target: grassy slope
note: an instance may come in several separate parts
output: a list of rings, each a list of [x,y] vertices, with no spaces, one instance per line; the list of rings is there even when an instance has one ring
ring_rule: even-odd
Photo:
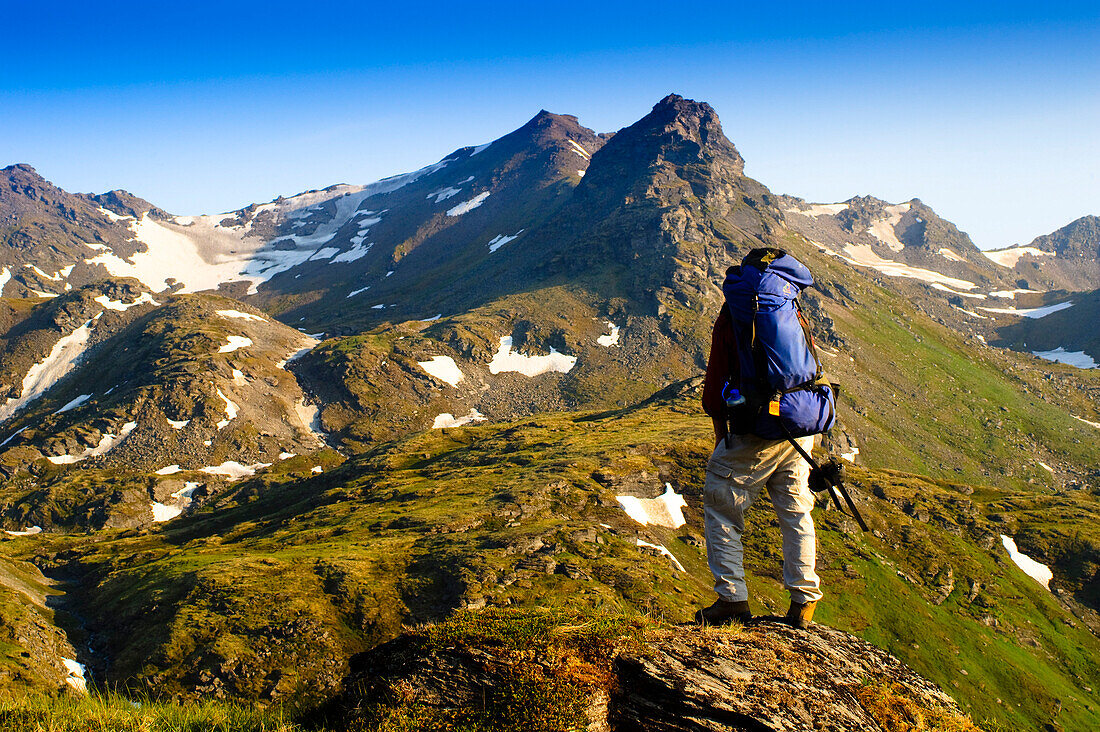
[[[130,675],[154,681],[164,693],[182,692],[207,669],[245,668],[227,688],[244,696],[261,696],[272,679],[285,679],[288,694],[328,678],[315,657],[339,659],[397,633],[402,621],[442,618],[452,607],[471,604],[553,607],[647,614],[683,622],[710,594],[704,551],[691,539],[701,534],[699,493],[709,438],[691,399],[605,415],[552,415],[517,423],[423,433],[376,449],[320,477],[282,482],[278,474],[242,486],[236,497],[158,532],[118,534],[102,539],[53,539],[55,549],[71,546],[90,574],[81,603],[108,638],[106,652],[117,661],[111,681]],[[820,620],[853,631],[892,651],[951,692],[975,717],[1027,728],[1056,717],[1068,730],[1100,724],[1100,714],[1084,687],[1097,688],[1100,643],[1051,596],[1010,563],[995,538],[1000,527],[983,514],[1014,495],[991,487],[967,497],[952,485],[897,473],[859,473],[863,508],[879,535],[851,534],[851,521],[831,512],[819,515],[822,572],[829,595]],[[625,516],[613,499],[616,482],[643,482],[656,493],[666,479],[689,497],[686,529],[641,528]],[[766,508],[753,510],[749,554],[758,611],[783,610],[777,528]],[[667,560],[637,550],[636,536],[669,547],[689,571],[679,574]],[[1091,501],[1081,497],[1062,520],[1096,521]],[[953,567],[955,589],[941,606],[933,604],[946,565]],[[914,500],[930,515],[928,524],[906,515],[894,505]],[[967,599],[970,578],[982,583],[976,599]],[[536,538],[551,550],[525,551]],[[286,623],[294,623],[294,634],[279,632]],[[547,575],[548,559],[561,569]]]

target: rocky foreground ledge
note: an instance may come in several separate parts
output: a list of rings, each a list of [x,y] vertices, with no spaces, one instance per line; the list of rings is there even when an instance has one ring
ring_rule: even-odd
[[[777,622],[762,621],[745,628],[713,629],[659,626],[646,621],[594,621],[564,626],[548,617],[472,614],[409,634],[355,658],[353,680],[343,697],[326,710],[327,719],[363,729],[489,728],[503,730],[633,730],[663,732],[710,730],[978,730],[945,693],[889,654],[849,634],[819,624],[802,632]]]

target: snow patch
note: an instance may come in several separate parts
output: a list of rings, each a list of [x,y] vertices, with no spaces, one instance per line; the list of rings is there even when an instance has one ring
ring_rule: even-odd
[[[896,261],[884,259],[878,255],[868,246],[848,243],[845,247],[844,254],[837,254],[823,247],[822,249],[853,264],[872,268],[888,276],[912,278],[929,283],[938,283],[951,288],[971,290],[977,286],[973,283],[968,281],[950,277],[934,271],[910,266]]]
[[[685,568],[665,546],[658,544],[653,544],[645,541],[640,538],[636,540],[638,547],[643,547],[655,549],[661,554],[670,558],[677,570],[681,572],[686,572]]]
[[[875,221],[867,228],[866,232],[886,244],[892,251],[899,252],[904,248],[904,244],[897,239],[895,229],[904,214],[910,210],[910,204],[906,203],[884,207],[886,218]]]
[[[80,406],[87,402],[92,396],[91,394],[83,394],[78,396],[53,413],[56,415],[67,412]]]
[[[227,344],[222,346],[218,349],[218,353],[230,353],[242,348],[249,347],[254,344],[250,338],[243,336],[227,336]]]
[[[1014,290],[1007,290],[991,292],[990,295],[992,297],[1010,299],[1015,299],[1016,295],[1029,293],[1036,294],[1040,293],[1041,291],[1026,289],[1016,289]]]
[[[1049,584],[1053,577],[1053,573],[1048,566],[1036,561],[1020,552],[1013,538],[1004,535],[1000,535],[1003,544],[1013,562],[1026,574],[1034,579],[1049,590]]]
[[[354,290],[347,295],[345,299],[349,299],[370,289],[369,285],[362,288]]]
[[[125,439],[137,426],[135,420],[124,424],[117,435],[110,433],[105,433],[95,447],[87,448],[79,455],[63,455],[46,457],[50,462],[56,465],[71,464],[93,457],[104,455]]]
[[[434,356],[430,361],[418,362],[419,366],[430,375],[455,387],[465,377],[451,356]]]
[[[225,409],[226,419],[218,421],[215,426],[220,430],[227,426],[231,420],[235,419],[238,413],[239,406],[232,401],[218,388],[215,393],[225,402]]]
[[[177,464],[172,464],[158,470],[154,471],[156,475],[165,476],[170,475],[181,472],[182,470],[181,466]]]
[[[623,495],[615,496],[629,517],[645,527],[651,524],[667,528],[674,529],[684,525],[685,521],[682,510],[687,505],[682,495],[675,493],[670,484],[666,482],[666,492],[654,499],[642,499],[632,496]]]
[[[257,315],[237,310],[227,309],[229,310],[217,310],[215,314],[227,318],[233,318],[242,319],[248,321],[265,322],[267,318]]]
[[[1034,355],[1049,361],[1062,363],[1084,369],[1091,369],[1099,367],[1097,363],[1091,356],[1082,351],[1073,352],[1067,351],[1061,346],[1051,351],[1032,351]]]
[[[961,262],[965,262],[966,260],[951,250],[947,248],[940,248],[937,253],[950,261]]]
[[[35,525],[20,531],[5,530],[5,534],[18,537],[35,535],[42,532],[42,527]]]
[[[370,251],[372,244],[362,245],[363,237],[352,237],[353,248],[338,255],[330,260],[330,264],[355,261],[362,258]]]
[[[286,370],[286,365],[304,356],[312,350],[317,344],[319,341],[311,337],[306,340],[307,345],[291,354],[286,358],[276,363],[276,367],[282,370]]]
[[[321,421],[319,408],[315,405],[306,403],[304,399],[296,401],[294,407],[295,411],[305,430],[319,440],[323,441],[324,437],[324,432]]]
[[[486,191],[479,194],[473,198],[447,210],[446,215],[450,217],[455,217],[460,216],[478,207],[490,196],[490,192]]]
[[[250,465],[244,465],[236,461],[225,461],[219,465],[200,468],[200,471],[212,475],[221,475],[233,480],[254,475],[256,471],[263,468],[270,467],[271,463],[265,463],[261,462]]]
[[[61,660],[67,672],[65,682],[79,692],[87,694],[86,676],[85,678],[86,669],[84,665],[79,663],[75,660],[62,657]]]
[[[610,321],[605,321],[607,326],[611,329],[610,334],[599,336],[597,339],[597,343],[604,347],[609,347],[619,344],[620,328]]]
[[[438,429],[463,426],[474,422],[485,421],[486,417],[476,410],[472,408],[468,415],[456,418],[451,413],[442,413],[436,416],[433,425],[432,429]]]
[[[307,261],[316,261],[324,259],[330,259],[340,252],[339,248],[329,247],[325,247],[316,251]]]
[[[126,220],[132,220],[134,217],[128,216],[120,215],[101,206],[96,209],[110,221],[115,223]]]
[[[1069,308],[1074,304],[1071,300],[1066,302],[1035,308],[1024,309],[1010,308],[994,308],[982,307],[981,309],[994,313],[1009,314],[1035,319],[1041,318],[1051,314]]]
[[[72,370],[87,348],[87,343],[91,334],[93,319],[90,319],[71,333],[59,339],[45,358],[32,366],[22,380],[21,396],[10,398],[0,408],[0,422],[6,420],[28,403],[40,397],[55,384]]]
[[[960,292],[935,282],[930,284],[930,287],[951,294],[973,299],[984,300],[988,298],[985,294]]]
[[[841,459],[851,463],[855,463],[855,461],[860,451],[857,446],[853,446],[851,450],[840,455]]]
[[[486,143],[475,147],[471,152],[469,158],[482,152],[489,147],[493,143],[489,142],[491,143]]]
[[[116,301],[111,299],[106,295],[97,296],[94,300],[108,310],[125,311],[130,308],[144,304],[151,304],[158,307],[160,303],[156,301],[150,293],[143,291],[133,303],[126,303],[122,301]]]
[[[166,420],[170,426],[177,430],[181,430],[189,424],[190,420],[174,420],[166,418]]]
[[[8,437],[2,442],[0,442],[0,447],[7,445],[12,440],[27,429],[28,429],[30,425],[28,425],[21,428],[14,433]]]
[[[489,365],[490,373],[495,375],[504,372],[517,372],[529,377],[532,377],[549,372],[568,373],[576,363],[577,358],[560,353],[551,347],[549,355],[529,356],[512,352],[513,340],[511,336],[500,337],[499,348]]]
[[[7,283],[11,278],[11,274],[7,267],[4,267],[0,273],[0,296],[2,296],[3,290]]]
[[[498,235],[488,242],[489,253],[493,253],[504,245],[517,238],[525,229],[521,229],[514,235]]]
[[[1054,473],[1054,469],[1050,466],[1041,461],[1038,461],[1038,465],[1040,466],[1049,472]]]
[[[440,203],[462,192],[460,188],[448,187],[428,194],[425,198],[430,199],[435,197],[435,203]]]
[[[567,140],[571,147],[573,151],[587,161],[591,161],[591,154],[587,152],[584,148],[577,143],[571,139]]]
[[[1016,266],[1020,258],[1026,255],[1038,257],[1045,256],[1055,256],[1051,253],[1033,247],[1021,246],[1004,249],[997,251],[984,251],[983,254],[998,265],[1008,268],[1012,268]]]
[[[1075,419],[1091,426],[1095,428],[1100,429],[1100,423],[1091,421],[1074,415],[1070,415]]]
[[[178,516],[182,513],[182,507],[163,504],[155,501],[150,504],[154,522],[164,522],[172,519]]]
[[[809,204],[808,209],[800,209],[796,207],[785,209],[786,213],[794,213],[814,218],[825,215],[834,216],[845,210],[850,206],[846,203],[835,203],[831,204]]]

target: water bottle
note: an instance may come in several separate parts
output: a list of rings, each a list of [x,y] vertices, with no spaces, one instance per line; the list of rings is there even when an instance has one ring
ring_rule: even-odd
[[[726,407],[732,409],[737,407],[745,403],[745,397],[740,393],[739,389],[727,381],[723,388],[722,394]]]

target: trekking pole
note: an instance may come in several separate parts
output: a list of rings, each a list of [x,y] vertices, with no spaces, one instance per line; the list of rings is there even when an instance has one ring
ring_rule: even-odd
[[[781,424],[787,435],[788,440],[808,463],[811,467],[812,472],[815,472],[824,479],[831,498],[843,512],[843,506],[837,497],[836,490],[843,496],[851,514],[856,520],[863,532],[868,532],[869,529],[839,477],[834,476],[830,473],[822,470],[807,451],[802,448],[792,436],[786,426]]]

